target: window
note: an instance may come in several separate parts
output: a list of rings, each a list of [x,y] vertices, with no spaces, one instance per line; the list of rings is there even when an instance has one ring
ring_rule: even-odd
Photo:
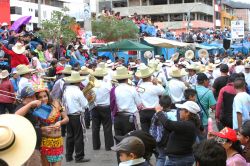
[[[184,3],[194,3],[194,0],[184,0]]]
[[[38,17],[38,10],[35,10],[35,17]]]
[[[172,4],[177,4],[182,3],[182,0],[169,0],[169,3]]]
[[[167,4],[167,0],[152,0],[151,3],[153,5],[158,5]]]
[[[221,17],[219,12],[216,12],[216,20],[220,20]]]
[[[11,14],[15,14],[22,15],[22,8],[21,7],[17,7],[13,6],[14,7],[10,7],[10,12]]]
[[[182,21],[183,19],[183,14],[181,13],[179,14],[170,14],[170,21]]]

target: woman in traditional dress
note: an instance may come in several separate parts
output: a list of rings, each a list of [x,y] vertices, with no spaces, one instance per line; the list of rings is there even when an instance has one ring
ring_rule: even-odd
[[[51,111],[47,119],[44,119],[40,118],[42,132],[42,136],[41,151],[43,166],[62,166],[61,162],[63,158],[63,139],[61,133],[61,125],[62,125],[66,124],[69,120],[67,115],[64,111],[60,104],[58,100],[52,100],[49,95],[49,91],[45,88],[38,88],[36,91],[36,95],[37,99],[41,101],[44,105],[51,107]]]

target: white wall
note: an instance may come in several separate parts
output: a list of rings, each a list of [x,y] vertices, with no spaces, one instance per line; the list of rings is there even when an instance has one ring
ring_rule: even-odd
[[[11,21],[14,21],[23,16],[32,16],[32,18],[29,25],[27,25],[27,29],[30,30],[34,29],[33,28],[33,24],[31,23],[38,23],[38,17],[35,17],[35,10],[38,10],[38,4],[34,3],[26,2],[15,0],[10,0],[10,6],[22,7],[22,15],[11,14]],[[61,10],[60,8],[46,5],[41,5],[41,20],[51,19],[51,13],[56,10],[56,11],[60,11]]]

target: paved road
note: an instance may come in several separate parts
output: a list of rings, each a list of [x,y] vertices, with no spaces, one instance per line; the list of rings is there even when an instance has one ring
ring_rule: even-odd
[[[87,134],[88,142],[85,143],[86,146],[85,149],[86,158],[90,158],[91,160],[90,162],[86,163],[77,163],[77,165],[74,161],[70,162],[66,162],[64,157],[63,164],[61,165],[66,166],[106,166],[117,166],[116,153],[112,151],[105,151],[104,144],[104,140],[103,131],[101,128],[101,133],[100,131],[102,145],[100,150],[96,151],[93,150],[92,145],[92,131],[90,128],[88,131],[87,129]],[[217,129],[214,118],[213,119],[213,127],[216,132],[217,130]],[[155,159],[153,156],[152,161],[154,163],[155,163]],[[214,113],[211,113],[211,117],[214,117]]]
[[[63,164],[61,165],[66,166],[85,166],[83,165],[90,166],[117,166],[116,155],[116,153],[112,151],[106,151],[104,147],[104,138],[102,129],[101,131],[101,138],[102,144],[101,149],[97,151],[92,149],[92,137],[91,133],[92,133],[91,129],[88,129],[87,131],[87,135],[88,141],[84,144],[86,145],[85,150],[86,158],[90,158],[91,160],[90,162],[86,163],[75,163],[74,161],[70,162],[66,162],[64,157]]]

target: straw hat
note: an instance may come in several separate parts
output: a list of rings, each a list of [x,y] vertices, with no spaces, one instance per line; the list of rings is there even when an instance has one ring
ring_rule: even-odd
[[[13,166],[19,166],[25,163],[29,158],[32,154],[35,148],[36,142],[36,133],[33,126],[27,119],[23,117],[18,115],[8,114],[2,114],[4,115],[0,115],[0,158],[5,161],[8,165]]]
[[[188,74],[187,73],[184,69],[179,69],[178,67],[174,66],[170,69],[170,71],[169,75],[172,77],[177,78],[182,77]]]
[[[213,71],[214,70],[216,66],[212,63],[210,63],[206,66],[206,70],[209,71]]]
[[[199,69],[199,65],[194,63],[192,64],[191,64],[187,66],[186,67],[187,70],[193,70],[198,71]]]
[[[84,80],[86,78],[82,76],[80,76],[80,73],[75,71],[72,71],[71,74],[71,76],[67,77],[64,78],[65,82],[68,83],[78,83]]]
[[[171,59],[174,61],[178,60],[179,56],[179,53],[177,52],[171,56]]]
[[[96,66],[105,70],[107,70],[106,65],[104,62],[101,62]]]
[[[187,50],[185,53],[185,58],[189,60],[192,60],[194,57],[194,52],[191,50]]]
[[[61,73],[66,74],[71,74],[72,70],[72,66],[70,65],[66,65],[65,67],[61,72]]]
[[[186,61],[182,61],[178,63],[178,65],[182,65],[182,66],[186,67],[190,65],[191,64]]]
[[[113,76],[113,79],[119,80],[124,79],[132,78],[132,73],[128,71],[128,69],[127,68],[123,66],[118,66],[120,67],[117,67],[115,72]]]
[[[34,69],[30,69],[28,66],[21,64],[16,67],[17,71],[18,76],[19,75],[22,75],[33,72],[34,71],[36,70]]]
[[[110,59],[108,60],[107,61],[105,65],[107,67],[112,67],[114,64]]]
[[[200,49],[198,52],[198,56],[201,58],[207,58],[209,54],[207,50],[205,49]]]
[[[138,77],[141,78],[145,78],[149,77],[153,75],[154,71],[153,69],[147,66],[142,66],[138,68],[140,69],[134,74]]]
[[[206,66],[203,64],[202,63],[199,67],[199,71],[200,73],[204,73],[206,70]]]
[[[103,68],[97,67],[94,72],[93,70],[90,74],[97,77],[103,77],[107,75],[109,73],[107,71],[102,69]]]
[[[243,66],[247,69],[250,69],[250,64],[248,63],[247,63]]]
[[[24,48],[23,44],[20,43],[16,43],[12,48],[13,52],[15,52],[17,54],[23,54],[25,51],[25,46]]]
[[[216,59],[214,63],[214,64],[216,67],[220,65],[221,65],[221,63],[220,59]]]
[[[3,79],[9,76],[9,74],[8,70],[3,70],[0,74],[0,79]]]
[[[78,72],[82,75],[87,75],[91,73],[89,72],[93,72],[93,71],[85,66],[82,66],[80,71]]]

